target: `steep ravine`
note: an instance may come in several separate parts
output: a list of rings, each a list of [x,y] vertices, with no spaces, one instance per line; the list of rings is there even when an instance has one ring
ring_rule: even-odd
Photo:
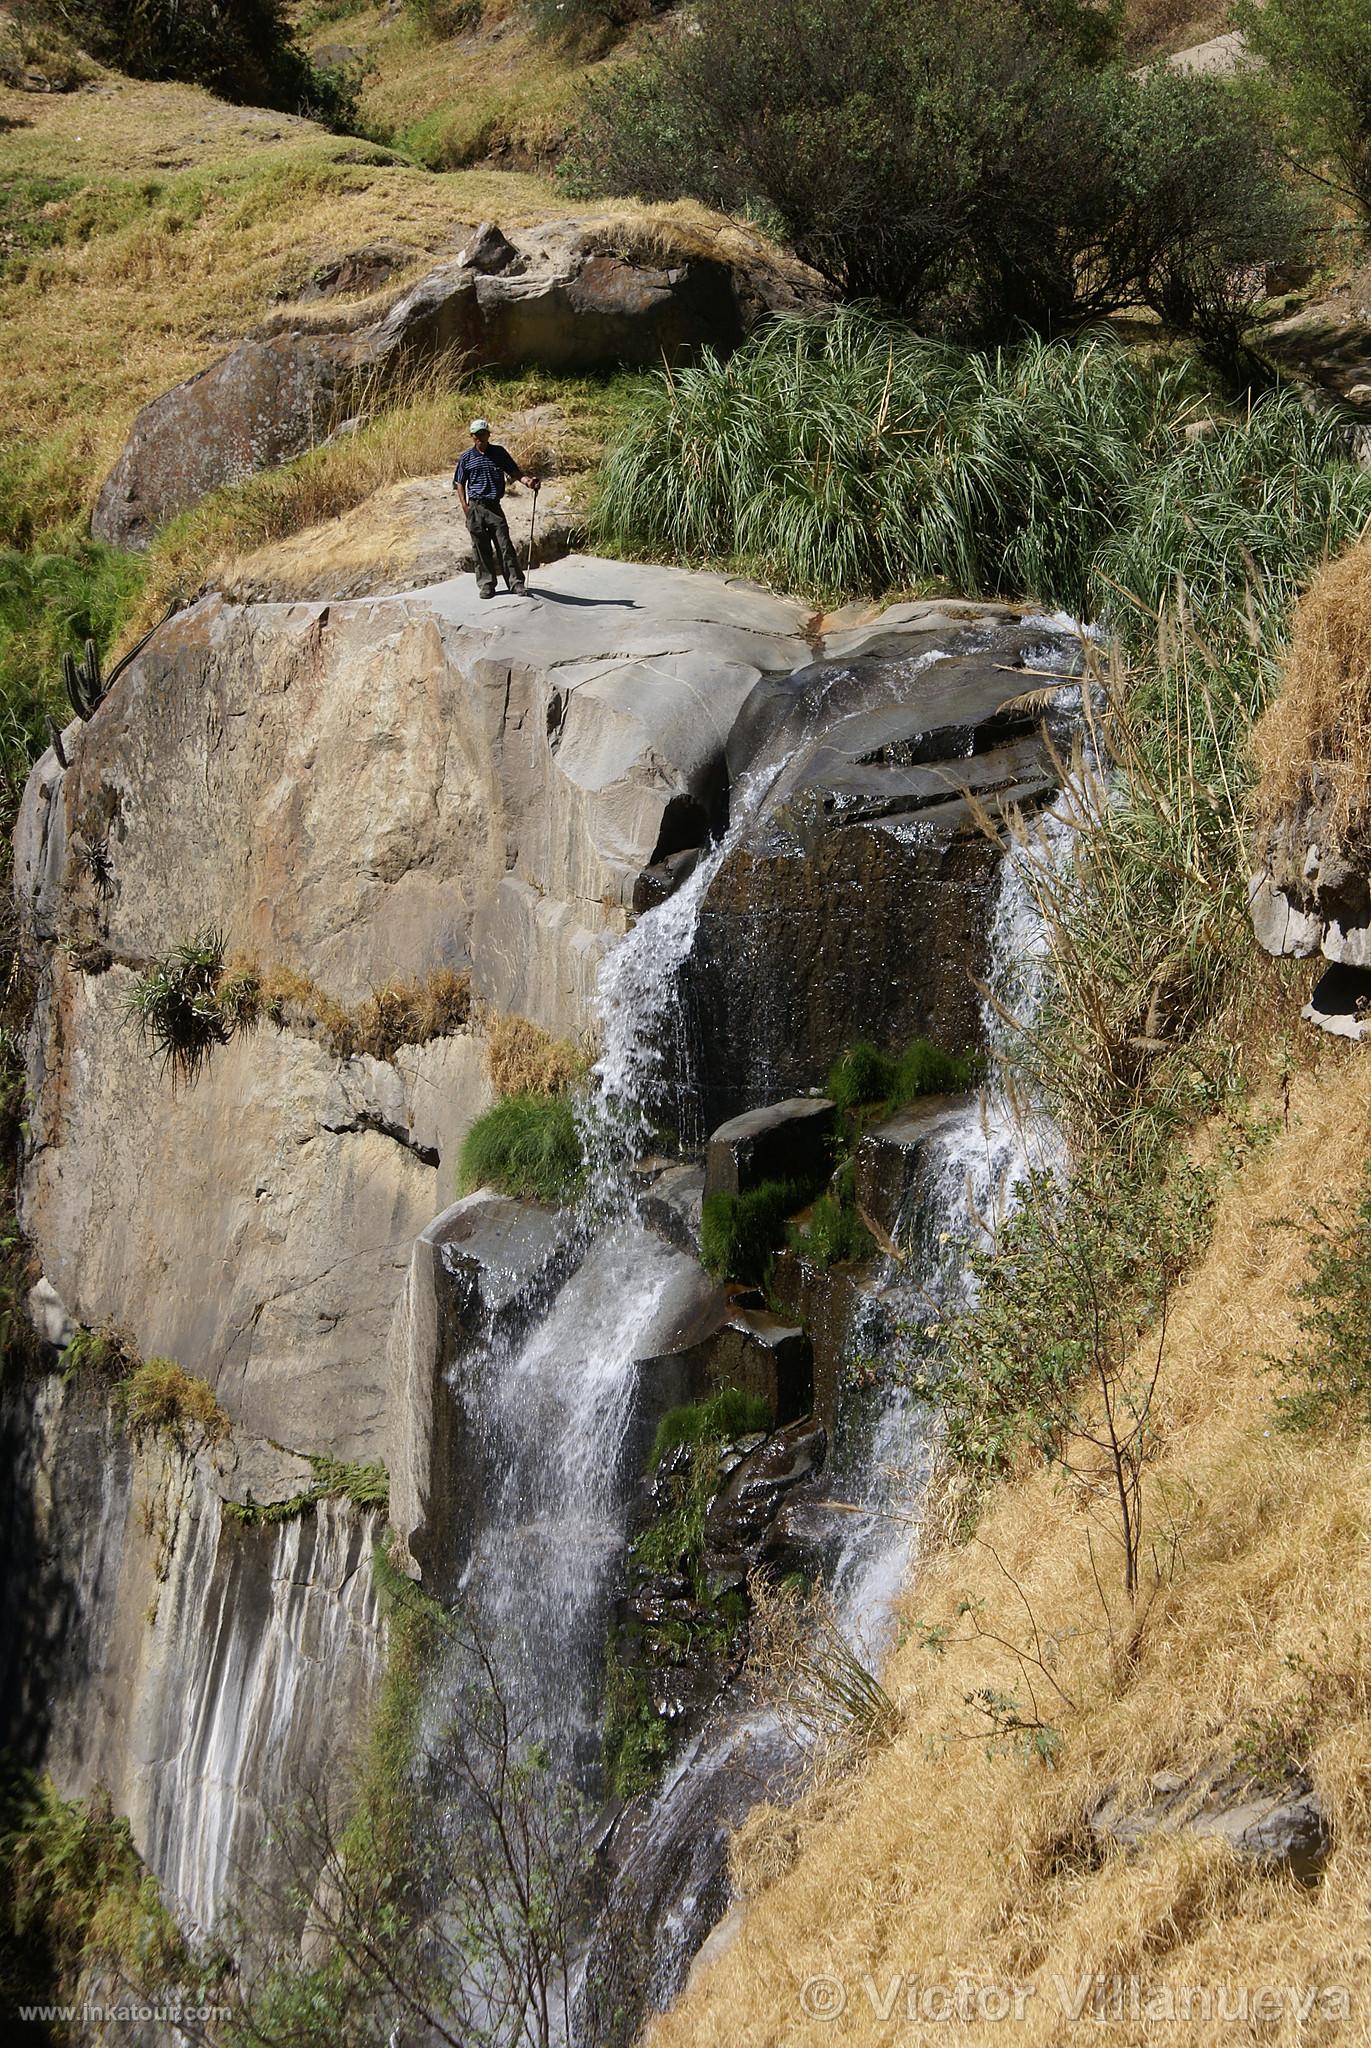
[[[42,977],[31,1051],[34,1106],[23,1215],[61,1310],[88,1328],[117,1322],[144,1355],[168,1354],[211,1383],[234,1429],[227,1447],[127,1446],[111,1428],[98,1387],[53,1378],[6,1413],[15,1489],[4,1583],[28,1661],[9,1690],[28,1749],[71,1795],[106,1786],[189,1925],[202,1929],[276,1879],[269,1819],[313,1783],[338,1784],[366,1726],[385,1649],[368,1568],[376,1516],[338,1500],[276,1522],[231,1515],[298,1497],[312,1456],[385,1459],[398,1549],[440,1594],[465,1586],[513,1650],[509,1670],[565,1773],[597,1795],[600,1664],[647,1442],[661,1412],[743,1372],[776,1381],[776,1337],[726,1298],[693,1256],[699,1184],[691,1153],[722,1120],[819,1086],[831,1057],[856,1038],[984,1043],[983,977],[1005,971],[1022,936],[982,813],[1048,802],[1054,780],[1014,672],[1069,661],[1070,637],[1003,607],[916,605],[837,619],[816,651],[800,607],[727,579],[574,558],[540,574],[536,602],[477,607],[469,582],[338,605],[198,605],[166,626],[107,703],[33,774],[16,847],[22,916]],[[218,1049],[193,1086],[158,1071],[127,1015],[128,959],[147,959],[211,924],[234,950],[303,974],[350,1003],[390,976],[468,967],[478,996],[560,1033],[595,1029],[602,1054],[584,1112],[594,1171],[583,1208],[562,1218],[483,1194],[446,1207],[459,1139],[488,1100],[479,1024],[381,1061],[267,1027]],[[670,1994],[722,1901],[718,1832],[756,1770],[731,1772],[737,1726],[696,1699],[679,1724],[692,1766],[601,1833],[611,1926],[631,1898],[652,1898],[612,1993],[617,2014]],[[881,1259],[821,1283],[823,1312],[793,1347],[842,1497],[878,1508],[893,1465],[919,1477],[919,1423],[845,1392],[838,1366],[855,1317],[887,1313],[897,1278]],[[969,1104],[935,1135],[891,1136],[884,1168],[889,1228],[931,1247],[1007,1168]],[[905,1560],[904,1524],[854,1516],[829,1564],[852,1629],[877,1622]],[[593,1951],[578,2026],[607,2042]],[[666,1127],[686,1153],[643,1165]],[[670,1842],[669,1883],[642,1862]]]

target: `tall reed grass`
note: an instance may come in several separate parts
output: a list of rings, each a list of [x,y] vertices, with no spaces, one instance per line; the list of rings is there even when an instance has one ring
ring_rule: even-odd
[[[964,596],[1034,598],[1081,615],[1129,617],[1118,583],[1155,611],[1179,573],[1208,593],[1256,575],[1278,582],[1311,533],[1358,523],[1371,511],[1371,478],[1340,460],[1336,425],[1310,418],[1291,395],[1264,396],[1242,415],[1225,415],[1193,363],[1178,357],[1147,358],[1106,336],[976,355],[920,339],[902,325],[851,307],[832,318],[776,322],[730,359],[662,373],[609,449],[593,519],[599,544],[681,560],[729,565],[820,600],[903,589],[944,589]]]

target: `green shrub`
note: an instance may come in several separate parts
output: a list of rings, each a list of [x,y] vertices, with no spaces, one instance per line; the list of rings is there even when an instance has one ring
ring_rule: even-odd
[[[1007,1471],[1020,1451],[1056,1456],[1079,1389],[1104,1374],[1116,1388],[1141,1334],[1150,1326],[1207,1233],[1213,1198],[1213,1176],[1182,1163],[1168,1179],[1127,1177],[1109,1164],[1086,1159],[1069,1182],[1042,1168],[1017,1190],[1021,1202],[990,1249],[972,1251],[968,1260],[975,1290],[974,1305],[933,1330],[912,1333],[912,1358],[906,1362],[914,1390],[936,1403],[944,1419],[952,1457],[982,1477]],[[926,1338],[940,1338],[938,1352],[928,1355]]]
[[[658,1425],[649,1459],[649,1467],[654,1470],[670,1452],[682,1444],[696,1445],[707,1439],[719,1443],[726,1443],[746,1434],[770,1429],[773,1419],[769,1404],[762,1396],[728,1386],[700,1401],[676,1407],[663,1416]]]
[[[1281,1427],[1291,1431],[1361,1429],[1371,1423],[1371,1194],[1370,1190],[1356,1207],[1313,1217],[1308,1232],[1312,1271],[1298,1288],[1300,1341],[1288,1358],[1270,1361],[1292,1389],[1276,1398]]]
[[[166,1985],[183,1981],[188,1959],[176,1923],[162,1902],[156,1880],[146,1871],[134,1847],[128,1819],[113,1812],[107,1797],[97,1793],[84,1802],[62,1800],[49,1778],[23,1773],[6,1784],[0,1806],[0,1955],[7,1995],[35,1982],[41,1996],[87,1963],[120,1964],[135,1984]]]
[[[477,1118],[462,1144],[457,1184],[463,1193],[485,1185],[511,1196],[555,1205],[573,1201],[583,1174],[583,1153],[573,1105],[565,1096],[512,1095]]]
[[[700,1253],[702,1265],[716,1278],[759,1284],[765,1280],[773,1252],[783,1240],[785,1218],[804,1203],[808,1192],[802,1184],[791,1181],[766,1181],[740,1194],[716,1193],[705,1198],[702,1211]]]
[[[786,1233],[789,1246],[812,1265],[823,1267],[867,1256],[874,1247],[874,1240],[858,1215],[850,1197],[846,1202],[834,1193],[824,1193],[814,1204],[804,1223],[791,1225]]]
[[[1287,256],[1300,239],[1300,213],[1259,122],[1222,81],[1159,70],[1141,76],[1098,68],[1108,43],[1094,9],[960,0],[701,0],[690,35],[672,34],[592,87],[565,175],[578,189],[697,200],[765,220],[847,300],[877,300],[932,330],[980,340],[1068,330],[1140,302],[1184,323],[1223,354],[1231,353],[1232,322],[1251,301],[1253,265]]]
[[[337,73],[318,70],[297,43],[284,0],[237,0],[230,9],[217,0],[54,0],[21,0],[19,12],[26,21],[62,28],[98,60],[134,77],[183,81],[201,85],[225,99],[309,116],[335,127],[347,127],[355,117],[355,88]]]

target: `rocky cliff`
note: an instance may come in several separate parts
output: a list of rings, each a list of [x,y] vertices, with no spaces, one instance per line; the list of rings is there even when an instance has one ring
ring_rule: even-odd
[[[1042,801],[1052,774],[1029,724],[1010,707],[1047,629],[997,607],[916,606],[815,621],[796,603],[718,576],[571,557],[537,574],[532,599],[481,602],[465,577],[336,602],[203,599],[165,624],[106,701],[34,770],[20,821],[15,861],[25,937],[41,981],[30,1050],[33,1105],[21,1196],[51,1338],[106,1325],[209,1382],[232,1427],[228,1442],[130,1446],[112,1427],[98,1388],[52,1381],[8,1422],[24,1472],[8,1539],[17,1569],[12,1621],[52,1683],[16,1705],[30,1754],[47,1756],[65,1787],[110,1786],[158,1875],[202,1927],[270,1866],[264,1819],[312,1774],[339,1775],[373,1700],[383,1634],[365,1565],[376,1515],[314,1487],[318,1459],[384,1461],[401,1551],[429,1572],[485,1537],[500,1421],[474,1455],[492,1334],[522,1328],[584,1255],[584,1242],[533,1210],[503,1250],[478,1255],[469,1205],[448,1208],[460,1139],[488,1100],[486,1019],[510,1011],[585,1043],[605,1020],[600,964],[646,906],[693,896],[688,971],[699,1121],[813,1086],[845,1037],[929,1026],[974,1039],[991,860],[980,808]],[[657,1224],[595,1255],[646,1297],[603,1355],[653,1392],[630,1425],[609,1408],[606,1473],[641,1459],[654,1414],[727,1378],[755,1387],[782,1421],[813,1400],[808,1341],[778,1321],[730,1309],[693,1261],[700,1185],[658,1167]],[[211,929],[224,956],[303,994],[181,1075],[151,1054],[129,1004],[137,979],[181,941]],[[466,974],[471,1004],[421,1043],[344,1047],[326,1025],[394,984]],[[529,1473],[561,1495],[553,1451],[536,1444]],[[40,1616],[65,1615],[62,1655],[44,1649]],[[597,1366],[570,1288],[559,1312]],[[794,975],[826,986],[831,1002],[805,1010]],[[633,1021],[645,1043],[656,1027],[649,995]],[[549,1337],[536,1370],[567,1377]],[[99,1739],[81,1747],[95,1697]],[[260,563],[266,583],[300,568]]]

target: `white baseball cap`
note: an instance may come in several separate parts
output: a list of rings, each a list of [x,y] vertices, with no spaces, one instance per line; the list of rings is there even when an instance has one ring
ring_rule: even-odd
[[[483,433],[488,433],[490,429],[489,422],[483,418],[477,418],[470,423],[469,433],[474,436]]]

